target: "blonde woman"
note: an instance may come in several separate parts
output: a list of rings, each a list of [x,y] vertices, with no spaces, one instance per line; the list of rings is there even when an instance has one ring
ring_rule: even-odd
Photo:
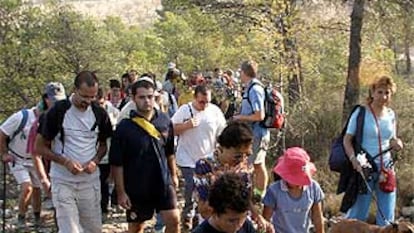
[[[390,152],[382,153],[389,148],[393,150],[398,151],[403,148],[403,143],[397,136],[396,123],[396,114],[389,106],[392,96],[396,91],[396,85],[390,77],[386,76],[381,76],[376,81],[371,84],[366,106],[362,106],[365,110],[361,147],[366,152],[367,156],[375,157],[373,163],[377,169],[372,175],[372,179],[368,181],[371,189],[375,194],[377,200],[376,203],[377,208],[376,221],[376,225],[386,225],[394,221],[394,216],[396,201],[396,190],[395,186],[390,190],[385,190],[381,187],[386,178],[382,171],[388,169],[394,174],[392,166],[392,157]],[[361,171],[361,165],[357,157],[358,151],[354,151],[353,139],[356,133],[357,118],[359,109],[352,114],[344,139],[344,147],[353,167],[357,171]],[[351,208],[347,212],[347,218],[352,218],[364,221],[367,219],[372,198],[372,194],[368,191],[364,193],[358,193]],[[374,156],[380,154],[380,156]]]

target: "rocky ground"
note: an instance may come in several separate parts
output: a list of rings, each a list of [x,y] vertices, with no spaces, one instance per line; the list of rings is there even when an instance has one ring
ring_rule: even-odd
[[[34,222],[32,211],[30,208],[27,214],[27,221],[26,226],[20,227],[17,223],[17,209],[18,187],[13,177],[9,173],[4,180],[3,172],[3,168],[2,165],[0,169],[1,175],[0,180],[0,232],[15,233],[52,233],[57,231],[54,220],[54,214],[51,208],[51,201],[45,199],[42,205],[42,212],[41,216],[42,220],[41,225],[37,227],[33,224]],[[127,232],[127,223],[126,223],[124,211],[118,208],[110,209],[110,213],[106,216],[103,217],[103,233],[120,233]],[[4,194],[6,194],[5,228],[3,232],[3,214],[2,205],[4,198]],[[151,226],[155,221],[149,221],[146,232],[153,232],[153,227]],[[4,192],[4,181],[6,179],[6,192]]]

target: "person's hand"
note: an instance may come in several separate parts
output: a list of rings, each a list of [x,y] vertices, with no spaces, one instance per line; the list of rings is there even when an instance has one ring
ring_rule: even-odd
[[[47,197],[51,197],[51,184],[48,178],[43,178],[41,181],[41,182],[44,192],[47,196]]]
[[[194,128],[198,126],[200,124],[200,120],[196,117],[194,117],[190,119],[187,121],[187,125],[188,124],[190,128]]]
[[[275,233],[275,228],[274,230],[273,224],[266,220],[263,216],[260,215],[259,214],[255,220],[255,221],[257,225],[257,232]]]
[[[358,173],[362,172],[362,167],[361,165],[355,156],[351,156],[350,159],[353,169],[354,169],[358,172],[360,172]]]
[[[175,189],[177,189],[179,185],[179,180],[177,175],[172,175],[172,182],[174,186]]]
[[[69,171],[74,175],[76,175],[82,172],[83,172],[84,168],[82,166],[79,162],[70,160],[71,159],[67,159],[64,164],[64,165],[68,171]]]
[[[6,163],[14,161],[14,157],[8,153],[6,153],[2,155],[2,160],[5,164]]]
[[[92,160],[83,165],[83,168],[86,173],[91,174],[95,172],[97,168],[97,166],[94,160]]]
[[[234,115],[232,118],[232,120],[236,121],[240,121],[242,116],[240,115]]]
[[[117,193],[118,199],[117,197],[118,201],[118,204],[122,207],[128,210],[129,209],[130,209],[132,205],[131,204],[130,200],[128,196],[125,192],[121,192],[123,193]]]
[[[391,148],[395,151],[401,151],[399,150],[403,149],[403,143],[401,139],[397,138],[396,139],[392,139],[390,142],[390,144]]]

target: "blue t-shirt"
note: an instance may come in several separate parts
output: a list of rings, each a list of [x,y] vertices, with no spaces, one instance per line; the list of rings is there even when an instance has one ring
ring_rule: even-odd
[[[288,192],[286,181],[280,180],[271,184],[268,188],[265,196],[263,200],[263,205],[273,208],[272,221],[276,232],[291,233],[308,233],[309,231],[311,219],[310,217],[312,205],[321,202],[324,198],[324,194],[318,183],[314,179],[309,186],[305,186],[301,197],[297,198],[292,197]]]
[[[370,154],[368,155],[374,156],[380,153],[379,148],[378,133],[378,129],[376,124],[375,119],[369,107],[365,107],[366,109],[365,113],[363,130],[362,141],[362,148]],[[378,118],[378,122],[380,127],[381,141],[381,149],[384,150],[388,149],[390,146],[390,139],[395,138],[395,114],[392,109],[388,108],[385,115]],[[346,134],[354,136],[356,132],[357,118],[359,111],[359,107],[351,116],[348,127],[347,126]],[[388,151],[387,153],[383,154],[384,164],[387,165],[391,159],[391,155]],[[380,155],[374,160],[378,167],[380,167]],[[357,151],[354,153],[358,153]]]
[[[246,87],[243,95],[243,99],[241,105],[241,110],[240,115],[250,115],[257,111],[264,110],[265,92],[263,87],[259,80],[253,78]],[[255,138],[259,138],[270,137],[269,129],[260,126],[259,122],[253,122],[252,127],[253,133]],[[249,93],[246,92],[250,89]],[[258,83],[260,84],[253,84]],[[252,87],[250,86],[255,85]],[[249,102],[250,99],[250,104]]]

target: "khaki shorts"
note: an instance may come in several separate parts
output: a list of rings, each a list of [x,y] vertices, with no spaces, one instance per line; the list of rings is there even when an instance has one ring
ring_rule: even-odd
[[[39,188],[41,187],[41,182],[38,175],[33,163],[34,162],[30,159],[26,159],[28,160],[16,160],[13,162],[9,162],[9,167],[11,172],[15,178],[17,183],[20,185],[23,183],[31,183],[32,187]]]
[[[249,163],[252,164],[261,164],[265,162],[266,154],[267,156],[267,151],[270,139],[268,138],[270,137],[263,137],[261,138],[254,138],[253,143],[253,153],[249,158]]]

